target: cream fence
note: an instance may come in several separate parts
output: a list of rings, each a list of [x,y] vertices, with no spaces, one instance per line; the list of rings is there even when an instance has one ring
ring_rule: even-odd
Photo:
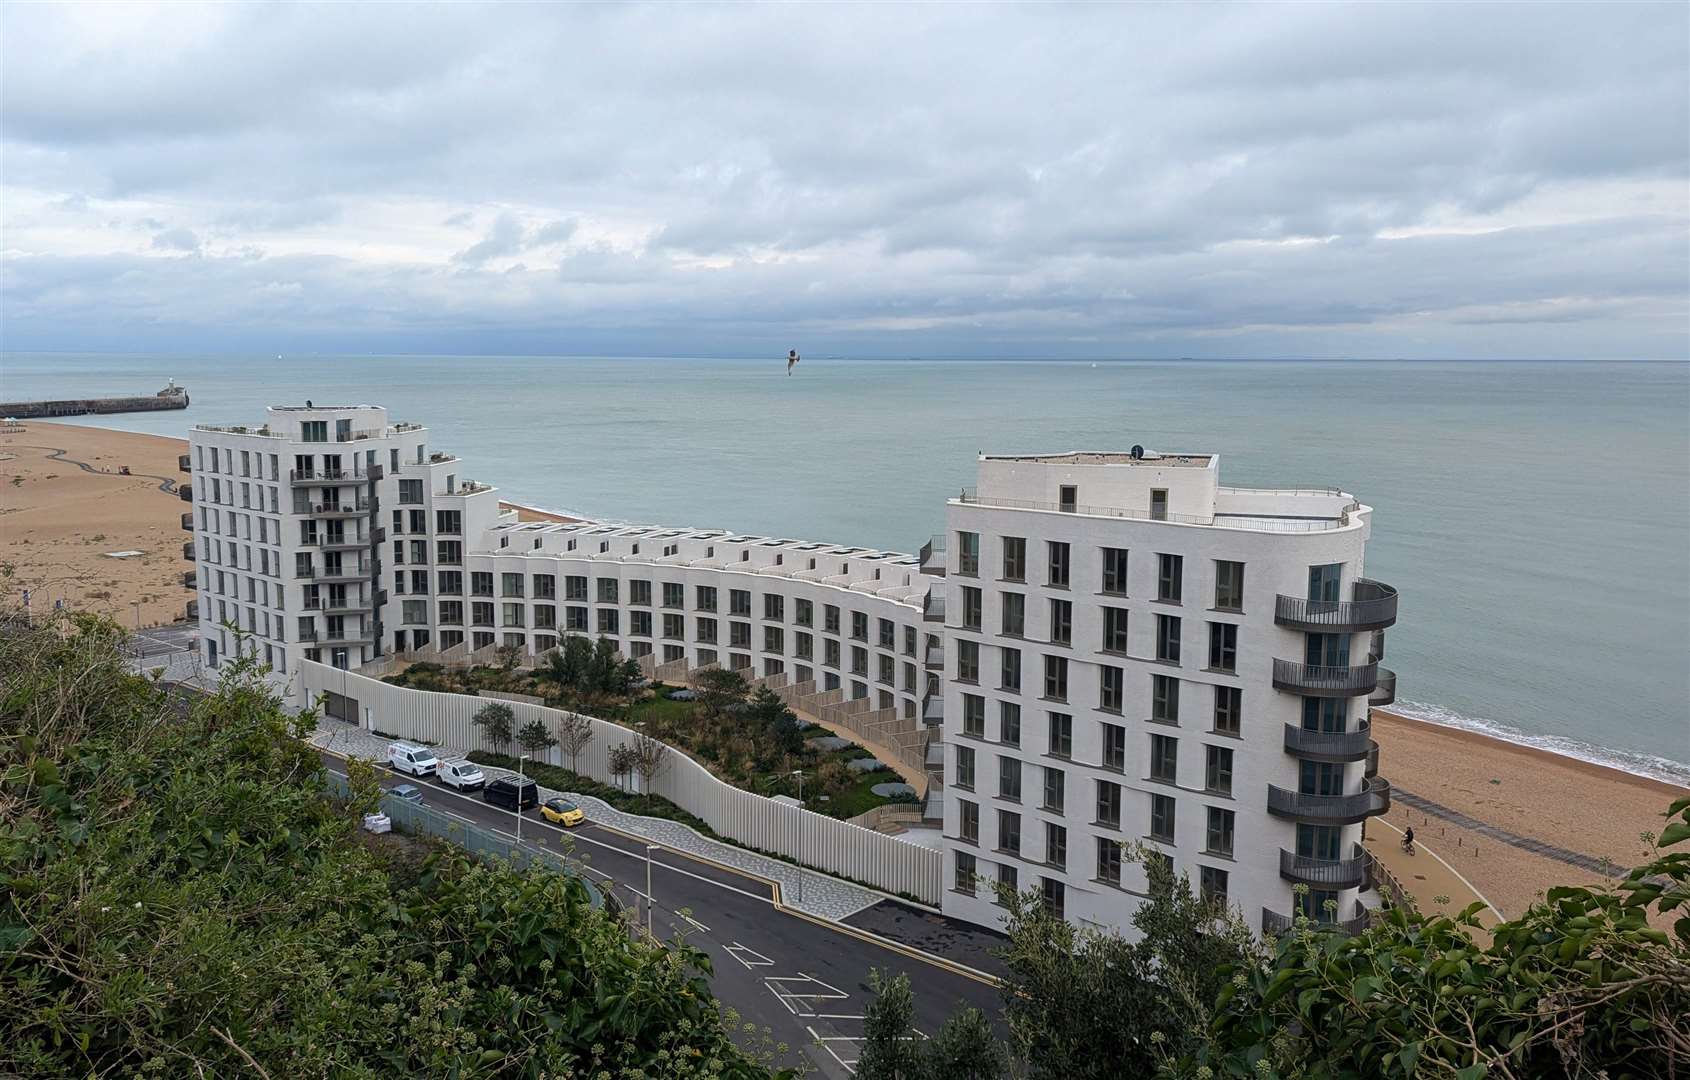
[[[892,893],[902,893],[937,907],[942,895],[943,853],[732,787],[682,753],[670,748],[662,771],[651,781],[651,791],[703,820],[716,832],[741,844]],[[343,696],[346,715],[357,716],[364,726],[400,737],[456,748],[472,748],[483,742],[471,718],[487,701],[474,696],[417,690],[391,685],[363,675],[306,660],[299,669],[300,690],[310,701],[325,693]],[[634,742],[634,731],[598,718],[590,718],[594,735],[574,764],[578,774],[612,785],[619,780],[608,768],[611,749]],[[538,718],[553,731],[567,713],[542,705],[513,701],[516,728]],[[567,765],[556,746],[545,754],[553,765]]]

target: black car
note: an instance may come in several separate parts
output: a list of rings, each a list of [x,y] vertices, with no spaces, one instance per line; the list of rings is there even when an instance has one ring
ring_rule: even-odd
[[[533,780],[520,781],[520,797],[518,778],[508,776],[488,781],[482,791],[483,797],[487,803],[512,811],[521,810],[530,809],[538,805],[538,786]]]

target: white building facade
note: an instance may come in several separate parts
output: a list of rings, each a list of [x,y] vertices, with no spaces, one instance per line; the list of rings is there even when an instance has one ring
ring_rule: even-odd
[[[948,504],[946,550],[909,554],[788,538],[586,520],[520,520],[491,487],[463,480],[457,458],[429,448],[425,427],[390,423],[384,408],[272,407],[262,428],[198,426],[190,439],[192,554],[203,660],[214,666],[243,644],[284,678],[305,658],[351,669],[386,654],[504,646],[538,657],[570,633],[609,638],[625,656],[694,668],[714,664],[863,702],[917,736],[953,877],[944,912],[990,926],[1001,919],[991,882],[1040,889],[1074,921],[1126,929],[1144,876],[1120,857],[1120,841],[1141,839],[1273,931],[1294,913],[1293,883],[1307,884],[1310,914],[1348,922],[1372,901],[1357,848],[1362,821],[1389,801],[1366,729],[1367,704],[1387,701],[1394,677],[1377,666],[1396,593],[1361,576],[1370,511],[1339,491],[1249,491],[1219,487],[1216,457],[1083,454],[979,460],[979,487]]]

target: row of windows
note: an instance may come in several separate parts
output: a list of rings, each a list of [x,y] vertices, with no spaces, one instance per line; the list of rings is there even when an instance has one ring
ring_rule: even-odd
[[[1039,791],[1041,809],[1060,813],[1066,811],[1066,770],[1056,766],[1030,765],[1017,756],[998,755],[997,798],[1020,802],[1023,796],[1023,774],[1026,769],[1039,769],[1042,775]],[[1228,747],[1203,744],[1205,769],[1204,792],[1229,798],[1232,794],[1234,750]],[[1149,737],[1148,780],[1172,784],[1178,783],[1178,738],[1154,734]],[[976,790],[976,750],[972,747],[960,745],[954,748],[953,782],[959,789]],[[1112,781],[1096,780],[1099,793],[1099,822],[1119,826],[1120,785]],[[1052,756],[1067,758],[1071,755],[1071,727],[1052,717],[1049,745],[1053,747]],[[1121,757],[1121,765],[1101,765],[1124,773],[1124,739],[1119,739],[1110,750]],[[1110,793],[1116,813],[1107,816],[1103,811],[1105,791]]]
[[[1017,894],[1020,888],[1019,868],[1013,863],[997,862],[994,877],[990,878],[981,873],[978,858],[974,852],[958,850],[953,853],[954,865],[953,889],[958,892],[974,897],[984,886],[1002,901],[1005,897]],[[1118,841],[1105,837],[1097,837],[1094,881],[1117,887],[1121,885],[1122,849]],[[1208,902],[1223,906],[1228,903],[1229,872],[1222,868],[1199,864],[1199,894]],[[1043,904],[1058,918],[1065,918],[1065,884],[1059,879],[1040,876],[1038,882]],[[1059,844],[1066,867],[1066,835],[1047,839],[1047,848],[1054,844]],[[1158,857],[1171,874],[1174,870],[1173,859],[1158,852],[1150,857]]]
[[[1213,605],[1218,610],[1241,611],[1243,606],[1244,563],[1215,559]],[[1120,596],[1128,595],[1130,551],[1123,548],[1101,547],[1099,551],[1098,591]],[[1183,555],[1156,552],[1155,598],[1162,603],[1183,603],[1185,572]],[[1072,548],[1068,542],[1045,541],[1044,585],[1058,588],[1072,588]],[[1000,537],[1002,581],[1027,582],[1027,542],[1025,537]],[[956,573],[962,576],[978,576],[980,564],[980,537],[977,532],[958,532],[958,562]]]
[[[1212,686],[1212,733],[1241,737],[1242,690],[1236,687]],[[1180,681],[1163,676],[1154,676],[1151,721],[1178,726],[1180,720]],[[1070,757],[1072,753],[1073,716],[1067,712],[1051,711],[1046,713],[1048,737],[1045,752],[1056,757]],[[1102,767],[1118,770],[1125,769],[1125,726],[1101,721]],[[1022,742],[1022,706],[1018,702],[998,701],[998,742],[1003,745],[1020,746]],[[962,696],[961,731],[965,736],[986,739],[986,698],[965,692]],[[1324,730],[1343,730],[1343,703],[1339,700],[1335,716],[1322,713]]]

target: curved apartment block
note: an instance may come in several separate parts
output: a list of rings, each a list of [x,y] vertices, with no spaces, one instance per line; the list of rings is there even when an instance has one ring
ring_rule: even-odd
[[[272,407],[262,428],[197,426],[190,441],[194,512],[184,516],[204,659],[214,666],[243,640],[283,677],[305,659],[353,669],[382,656],[511,647],[538,656],[571,632],[611,638],[625,654],[672,672],[715,664],[872,710],[930,774],[928,815],[943,822],[949,877],[945,913],[987,925],[1000,921],[991,882],[1038,888],[1073,921],[1126,928],[1144,875],[1120,857],[1122,841],[1140,840],[1272,931],[1287,925],[1299,902],[1315,917],[1353,923],[1375,900],[1359,842],[1363,821],[1390,804],[1367,727],[1367,705],[1390,701],[1395,677],[1380,665],[1385,630],[1396,618],[1396,591],[1362,575],[1370,511],[1343,492],[1221,488],[1216,456],[1091,454],[980,458],[978,486],[948,503],[946,538],[915,555],[780,537],[574,519],[524,520],[488,486],[463,479],[458,458],[429,448],[426,427],[390,423],[384,408]]]

